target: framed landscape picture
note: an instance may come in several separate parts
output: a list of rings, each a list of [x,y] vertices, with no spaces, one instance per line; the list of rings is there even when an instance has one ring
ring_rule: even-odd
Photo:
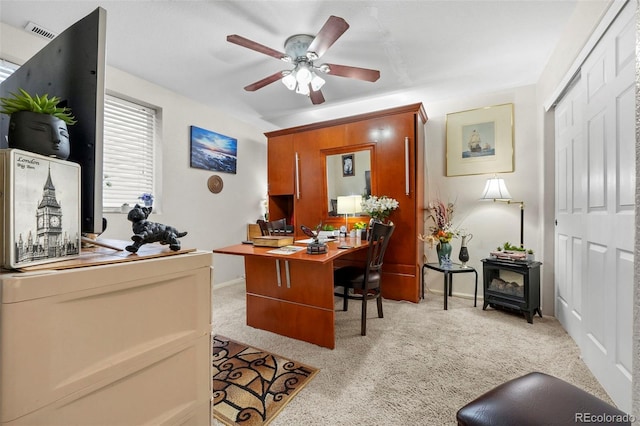
[[[236,174],[237,160],[237,139],[194,126],[190,126],[190,166],[194,168],[227,173]]]
[[[513,103],[494,106],[447,114],[446,127],[446,176],[452,176],[493,173],[513,172],[514,145],[513,140]]]

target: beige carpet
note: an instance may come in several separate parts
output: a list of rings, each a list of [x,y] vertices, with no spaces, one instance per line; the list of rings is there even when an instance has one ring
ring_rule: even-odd
[[[286,405],[317,373],[317,369],[270,352],[241,343],[216,334],[212,340],[212,388],[213,392],[212,411],[213,416],[228,425],[258,426],[267,425]]]
[[[327,349],[246,326],[244,284],[213,289],[213,333],[278,353],[320,369],[315,378],[280,413],[270,425],[456,425],[455,414],[460,407],[486,391],[508,380],[533,371],[539,371],[559,377],[611,403],[610,399],[582,361],[576,344],[566,333],[554,317],[534,317],[534,324],[528,324],[523,316],[490,309],[474,308],[472,300],[449,298],[449,310],[444,311],[442,295],[427,293],[426,300],[418,304],[384,300],[384,318],[378,319],[376,309],[370,309],[366,336],[360,336],[359,305],[351,303],[349,312],[342,312],[339,298],[336,305],[336,350]]]

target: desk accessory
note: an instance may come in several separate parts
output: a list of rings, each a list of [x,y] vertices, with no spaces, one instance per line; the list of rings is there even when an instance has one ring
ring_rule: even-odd
[[[327,253],[328,249],[326,243],[320,242],[318,239],[318,232],[315,232],[309,228],[304,225],[301,225],[301,229],[306,236],[310,237],[314,240],[307,245],[307,254],[322,254]]]
[[[276,236],[260,236],[258,237],[254,237],[253,242],[254,246],[259,247],[281,247],[292,244],[294,240],[293,236],[288,237]]]

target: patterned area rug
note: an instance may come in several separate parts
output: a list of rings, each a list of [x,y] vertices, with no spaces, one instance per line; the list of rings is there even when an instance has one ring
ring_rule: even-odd
[[[278,355],[234,341],[223,336],[215,335],[213,339],[213,359],[212,363],[213,379],[212,384],[213,396],[212,411],[215,418],[229,425],[267,425],[302,388],[315,376],[319,370],[295,361],[289,360]]]

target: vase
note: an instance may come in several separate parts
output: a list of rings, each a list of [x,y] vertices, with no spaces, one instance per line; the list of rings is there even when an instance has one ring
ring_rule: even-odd
[[[458,258],[460,260],[462,269],[463,268],[467,268],[466,262],[467,263],[468,262],[470,258],[467,246],[467,243],[473,238],[473,234],[467,234],[465,235],[461,235],[461,246]]]
[[[443,260],[450,260],[451,253],[452,251],[452,247],[450,243],[448,242],[441,242],[437,244],[436,249],[438,257],[438,261],[441,267],[443,264]]]
[[[66,160],[70,154],[70,144],[67,126],[63,120],[51,115],[27,111],[20,111],[11,114],[8,131],[8,147],[32,152],[46,156]]]

